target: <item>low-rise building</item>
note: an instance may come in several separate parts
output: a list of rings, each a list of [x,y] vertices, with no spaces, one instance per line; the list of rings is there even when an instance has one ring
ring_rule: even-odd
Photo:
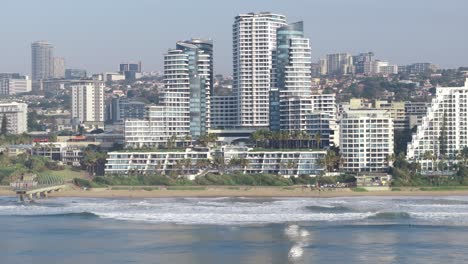
[[[227,146],[217,150],[211,150],[207,148],[189,148],[185,150],[166,150],[144,151],[131,151],[109,152],[105,170],[106,174],[117,174],[121,175],[138,174],[159,174],[170,175],[173,173],[182,173],[192,178],[208,170],[196,166],[198,160],[213,160],[214,157],[219,156],[224,157],[224,163],[229,164],[230,160],[234,158],[239,158],[247,160],[247,167],[231,168],[227,166],[226,170],[240,172],[246,174],[275,174],[282,175],[286,177],[301,175],[319,175],[324,171],[324,167],[319,161],[326,155],[326,151],[304,150],[256,150],[252,148]],[[189,160],[192,165],[181,167],[182,160]]]
[[[13,95],[31,92],[32,88],[32,81],[26,76],[22,76],[18,74],[0,74],[0,95]]]

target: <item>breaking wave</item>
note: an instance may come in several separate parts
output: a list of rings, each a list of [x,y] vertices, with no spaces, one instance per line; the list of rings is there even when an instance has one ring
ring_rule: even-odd
[[[294,223],[377,224],[383,224],[388,223],[397,224],[401,223],[441,225],[459,225],[468,226],[468,197],[422,198],[355,197],[353,198],[332,198],[328,199],[304,198],[289,198],[265,199],[243,198],[181,198],[129,199],[61,198],[42,200],[34,204],[20,204],[4,198],[0,199],[0,217],[14,216],[19,217],[39,216],[44,217],[58,217],[95,218],[156,223],[223,225],[238,225],[261,224],[288,223],[291,227],[287,230],[288,234],[307,236],[295,229]]]

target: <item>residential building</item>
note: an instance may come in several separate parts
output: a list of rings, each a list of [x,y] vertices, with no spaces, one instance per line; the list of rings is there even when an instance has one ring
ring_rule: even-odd
[[[368,61],[364,62],[364,74],[369,75],[382,75],[386,76],[389,75],[398,74],[398,66],[396,65],[392,65],[388,62],[386,61],[375,60],[371,61]]]
[[[172,49],[165,55],[164,68],[164,82],[165,86],[160,95],[160,104],[148,108],[145,120],[137,121],[129,120],[125,122],[125,131],[126,145],[130,147],[156,146],[167,145],[169,141],[173,143],[185,144],[191,140],[187,139],[196,139],[206,134],[211,125],[210,104],[210,80],[212,71],[210,55],[197,45],[191,43],[191,41],[182,41],[176,43],[176,49]]]
[[[308,175],[315,176],[319,175],[325,171],[325,167],[318,162],[327,154],[325,150],[314,151],[310,150],[259,150],[242,147],[237,147],[227,146],[222,148],[222,153],[227,165],[232,158],[243,158],[247,160],[249,165],[243,168],[235,169],[245,174],[274,174],[286,177],[302,175]]]
[[[282,15],[266,12],[264,13],[255,13],[241,14],[236,17],[233,26],[233,94],[237,97],[238,121],[238,126],[244,127],[267,128],[269,124],[270,91],[272,78],[271,74],[272,70],[272,53],[276,48],[277,34],[276,29],[286,25],[286,17]]]
[[[468,78],[463,87],[436,87],[436,94],[427,110],[426,114],[422,119],[422,123],[418,125],[416,133],[413,134],[412,141],[408,144],[407,157],[409,160],[417,162],[421,165],[423,170],[437,170],[441,169],[439,166],[442,160],[447,164],[456,163],[456,156],[463,148],[468,146]]]
[[[4,119],[6,119],[7,128],[6,130],[8,134],[13,134],[17,135],[22,133],[27,132],[27,113],[28,105],[24,103],[12,102],[0,102],[0,127]]]
[[[10,75],[4,74],[5,75],[0,74],[0,95],[13,95],[30,92],[32,89],[32,83],[28,76],[13,75],[15,74]]]
[[[184,150],[169,150],[145,152],[134,152],[130,151],[122,152],[109,152],[104,173],[108,175],[116,174],[120,175],[137,174],[156,174],[171,175],[175,173],[179,175],[181,174],[181,169],[178,165],[180,161],[190,159],[193,166],[190,168],[186,168],[184,173],[187,175],[196,175],[201,171],[195,165],[198,160],[206,160],[211,158],[211,154],[208,148],[193,149],[189,148]]]
[[[211,97],[211,108],[210,106],[211,114],[211,128],[220,128],[220,129],[236,127],[237,125],[237,97],[233,95],[216,95]]]
[[[326,59],[327,73],[329,75],[341,75],[354,74],[355,71],[353,63],[353,57],[348,53],[339,53],[335,54],[330,54],[326,55]]]
[[[375,100],[374,105],[375,109],[386,110],[387,110],[394,123],[394,129],[397,130],[403,130],[408,128],[407,117],[406,119],[405,108],[405,102],[395,101],[379,100]]]
[[[181,151],[173,150],[142,152],[109,152],[106,164],[105,173],[108,175],[116,174],[120,175],[137,174],[158,174],[171,175],[175,173],[178,175],[183,174],[192,179],[203,173],[204,169],[197,168],[195,165],[199,160],[209,160],[218,155],[224,158],[226,165],[232,158],[244,158],[248,160],[248,166],[241,168],[225,168],[229,171],[232,170],[246,174],[257,174],[261,173],[282,175],[286,177],[302,175],[318,175],[324,171],[324,167],[317,162],[325,156],[326,151],[293,150],[289,151],[285,150],[271,150],[258,151],[243,147],[238,147],[226,146],[219,150],[211,150],[207,148],[190,148]],[[193,166],[185,168],[179,166],[181,160],[190,160]]]
[[[65,72],[65,78],[68,79],[85,79],[87,78],[87,74],[86,70],[82,69],[66,69]]]
[[[139,78],[140,78],[141,74],[141,61],[137,63],[121,63],[119,66],[119,72],[125,76],[125,80],[129,80],[133,81]]]
[[[408,128],[407,118],[405,112],[405,102],[384,100],[370,100],[362,98],[351,98],[349,105],[345,107],[350,110],[368,109],[370,110],[374,109],[377,110],[383,110],[387,111],[389,115],[392,119],[394,123],[393,127],[396,130],[403,130]]]
[[[322,104],[317,100],[319,96],[312,96],[311,91],[311,51],[309,41],[310,40],[304,37],[303,28],[303,22],[299,22],[284,26],[277,29],[277,47],[273,53],[273,63],[272,88],[270,91],[270,129],[274,131],[285,131],[292,132],[303,131],[309,134],[313,140],[317,134],[321,136],[321,147],[328,146],[330,141],[330,116],[321,109]]]
[[[361,53],[357,55],[353,56],[353,62],[355,69],[355,73],[358,74],[364,74],[366,73],[365,68],[366,70],[366,65],[369,65],[373,60],[374,62],[374,53],[372,52],[369,52],[365,53]]]
[[[114,97],[109,100],[108,107],[108,120],[114,123],[117,122],[121,122],[126,120],[131,119],[143,120],[146,115],[146,104],[142,102],[129,99],[126,97]]]
[[[408,126],[409,129],[413,129],[414,127],[422,124],[422,120],[425,115],[426,115],[428,107],[430,106],[430,103],[426,102],[413,102],[407,101],[409,102],[405,102],[405,113]]]
[[[340,150],[343,163],[341,167],[344,171],[357,172],[380,172],[384,171],[389,167],[388,156],[393,154],[394,142],[394,134],[393,121],[387,110],[363,109],[358,110],[348,110],[344,112],[340,126]]]
[[[49,42],[43,41],[36,41],[31,44],[32,56],[32,81],[38,81],[42,79],[48,79],[53,77],[54,66],[53,47]]]
[[[102,81],[90,80],[74,81],[70,86],[72,91],[72,119],[76,122],[80,124],[91,125],[97,125],[102,127],[102,124],[105,120],[104,88],[104,84]]]
[[[53,73],[52,78],[58,79],[62,79],[65,78],[65,59],[61,57],[54,57],[53,60]]]

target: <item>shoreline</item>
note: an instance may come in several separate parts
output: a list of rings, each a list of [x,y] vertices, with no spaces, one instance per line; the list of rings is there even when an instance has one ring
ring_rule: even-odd
[[[298,188],[292,189],[286,189],[282,187],[239,187],[231,186],[229,187],[207,187],[202,190],[168,190],[164,189],[150,190],[138,189],[134,190],[124,189],[114,190],[105,188],[101,189],[81,190],[83,189],[68,189],[57,192],[50,193],[48,197],[66,197],[89,198],[166,198],[183,197],[206,198],[233,197],[264,198],[327,198],[350,197],[400,197],[404,196],[413,197],[434,196],[438,197],[451,196],[468,196],[468,189],[464,190],[435,190],[423,191],[418,188],[405,188],[400,191],[393,191],[389,190],[381,191],[356,192],[349,189],[326,190],[322,191]],[[14,197],[16,194],[12,191],[5,189],[0,189],[0,197]]]

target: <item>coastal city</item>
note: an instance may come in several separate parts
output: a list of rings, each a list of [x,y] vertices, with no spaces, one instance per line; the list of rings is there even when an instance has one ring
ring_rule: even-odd
[[[70,67],[64,57],[57,56],[52,43],[42,40],[31,43],[31,76],[21,73],[0,73],[1,163],[0,180],[4,185],[24,174],[74,175],[63,178],[79,186],[87,188],[121,183],[125,185],[198,185],[303,185],[339,187],[378,188],[425,185],[468,185],[468,172],[466,165],[468,158],[468,68],[442,69],[433,63],[426,61],[403,65],[381,59],[371,51],[352,54],[345,51],[327,55],[318,61],[312,61],[310,39],[304,33],[307,21],[290,22],[285,15],[266,12],[240,14],[233,19],[232,35],[233,75],[218,75],[213,61],[216,54],[216,38],[195,38],[177,41],[162,57],[164,69],[160,71],[144,71],[144,61],[123,62],[107,72],[91,73],[87,70]]]
[[[468,0],[402,0],[382,1],[368,0],[259,0],[237,1],[201,0],[98,0],[17,0],[2,2],[0,20],[0,208],[0,263],[140,264],[303,264],[307,263],[406,264],[468,263],[468,61],[466,25]]]

